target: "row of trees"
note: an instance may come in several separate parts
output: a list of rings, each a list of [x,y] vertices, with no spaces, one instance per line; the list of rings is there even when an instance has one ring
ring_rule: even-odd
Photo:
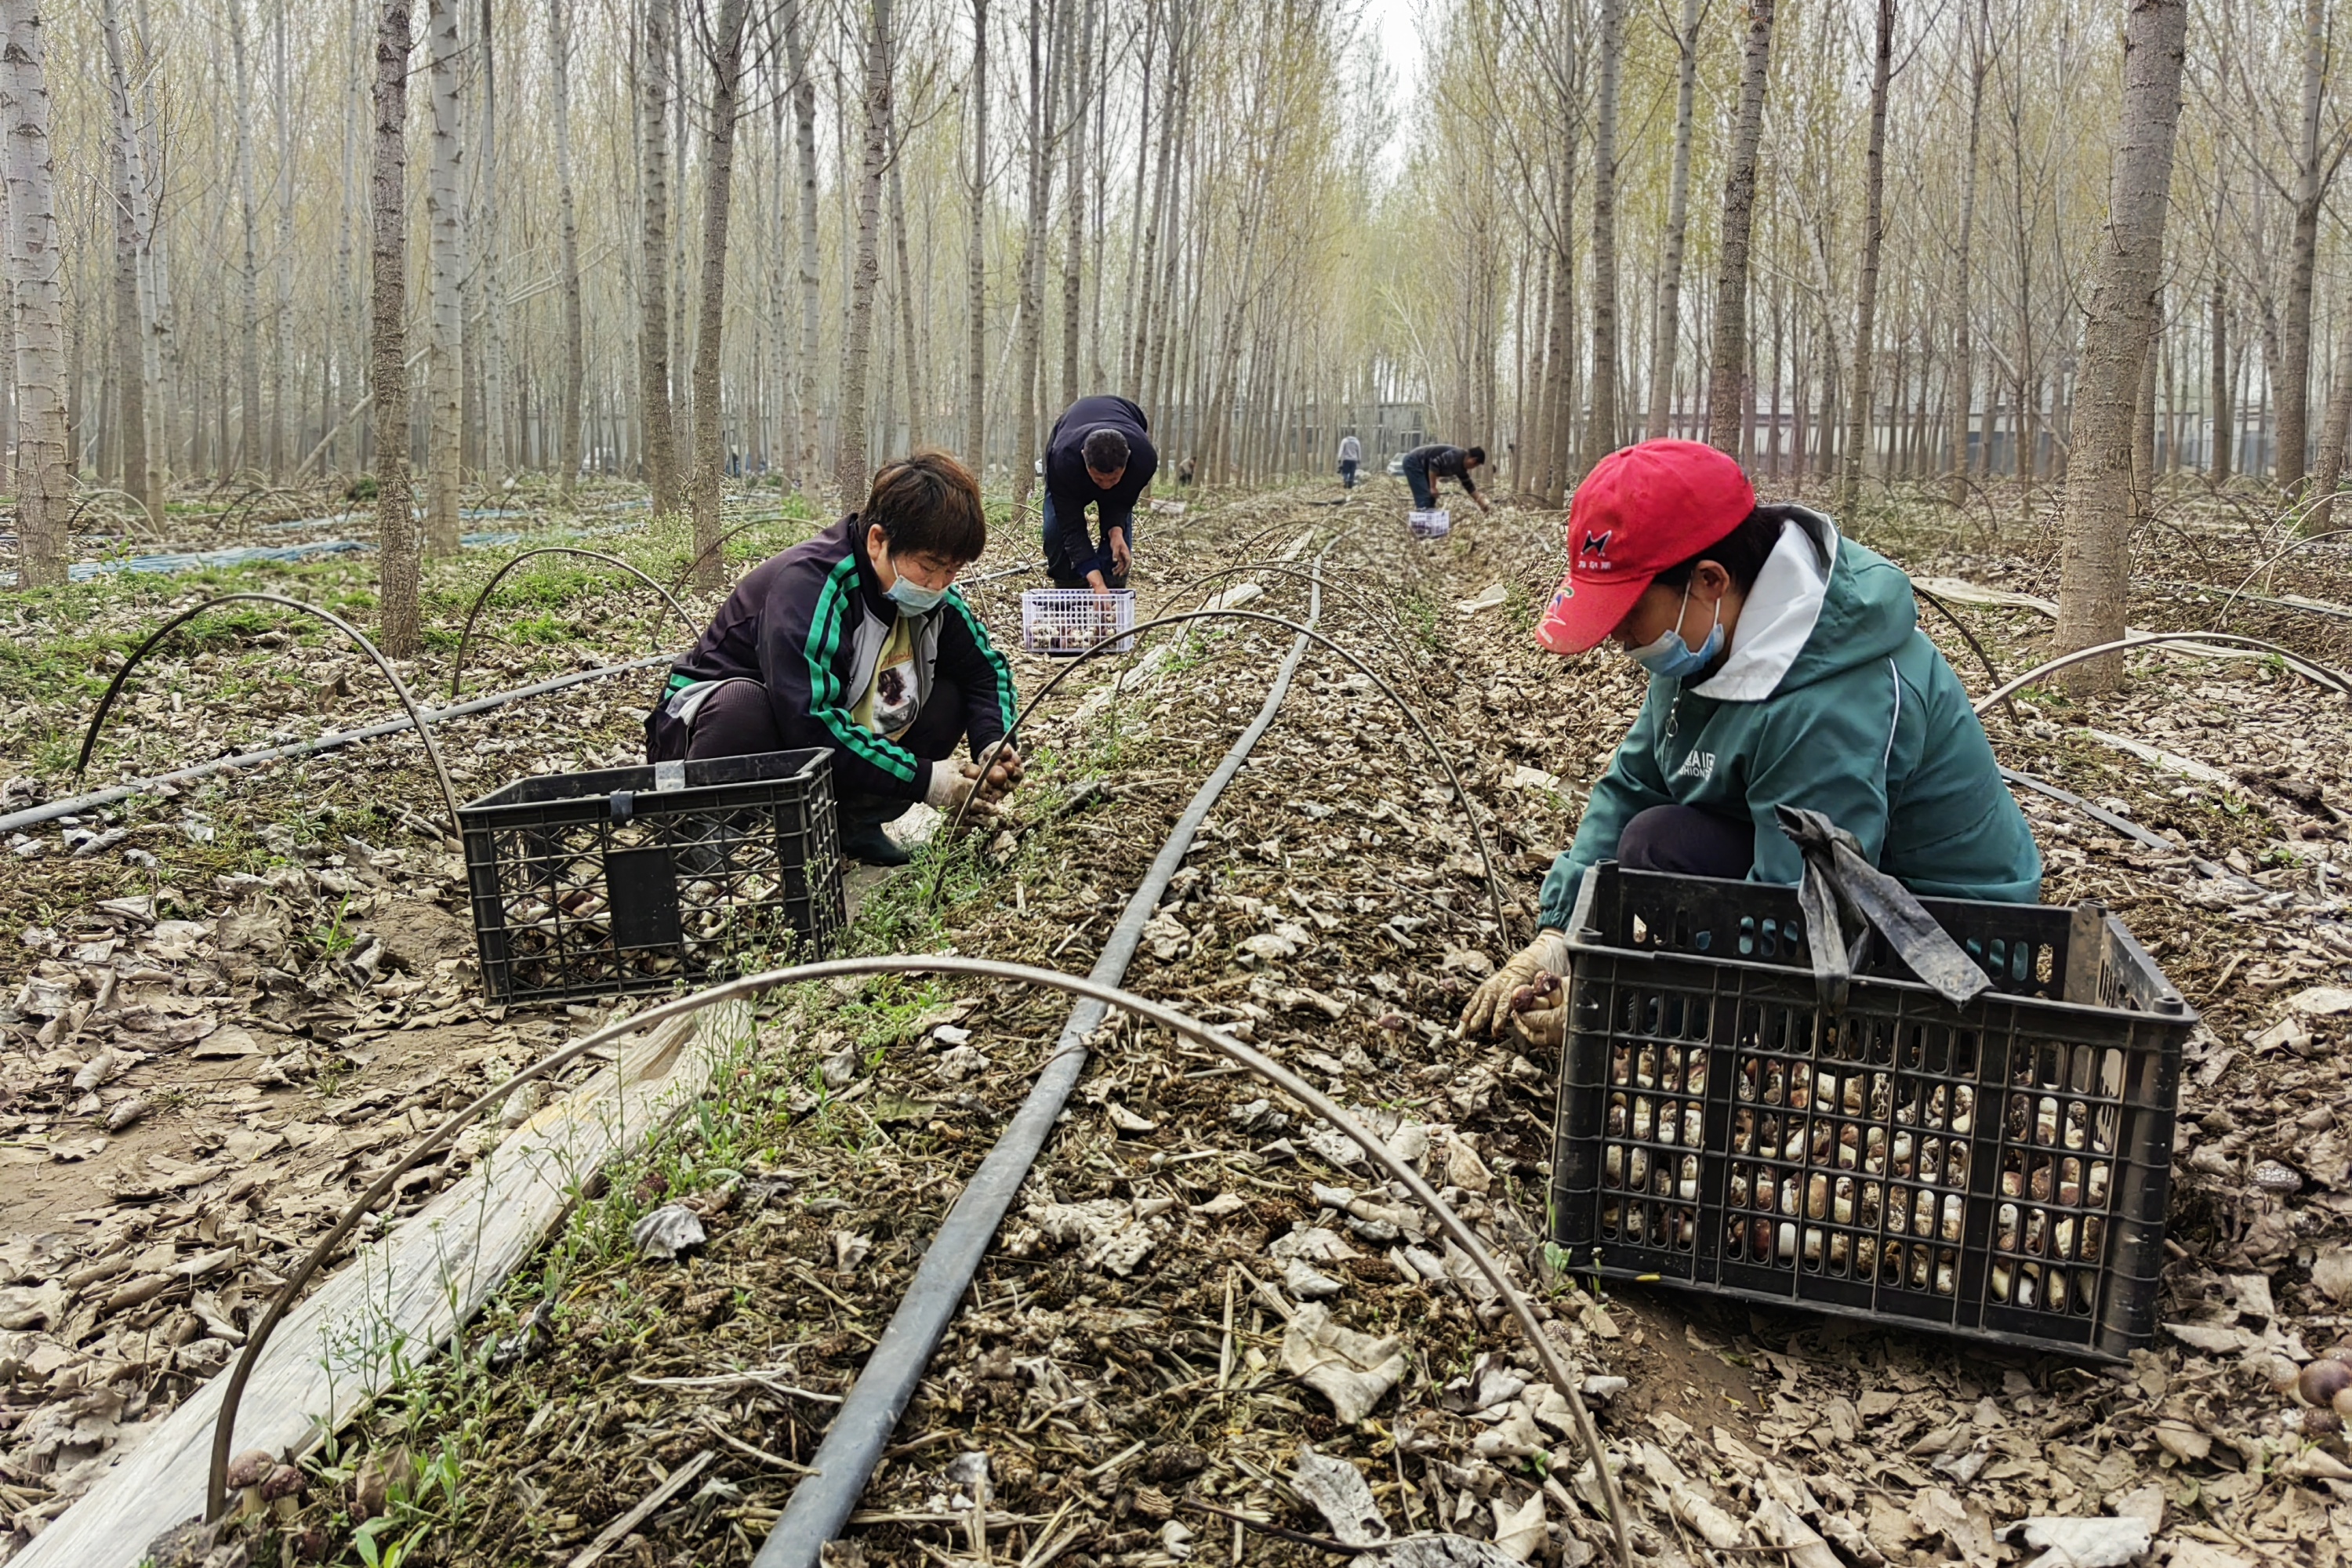
[[[2123,373],[2126,517],[2168,468],[2331,486],[2352,395],[2352,298],[2334,194],[2348,142],[2333,10],[2319,0],[2237,0],[2084,14],[2063,0],[1457,0],[1394,80],[1346,0],[110,0],[50,17],[64,70],[45,69],[37,0],[7,0],[8,252],[16,356],[13,420],[26,581],[60,572],[66,473],[115,486],[156,521],[173,485],[378,472],[388,578],[414,549],[454,550],[462,488],[529,471],[631,473],[712,536],[722,474],[738,464],[856,504],[873,456],[922,442],[956,447],[1024,500],[1044,423],[1066,397],[1107,387],[1139,396],[1170,449],[1219,479],[1321,467],[1340,428],[1370,406],[1418,403],[1429,431],[1484,440],[1516,487],[1555,502],[1601,452],[1647,434],[1697,435],[1741,454],[1769,489],[1853,500],[1868,478],[1933,479],[1961,503],[1993,479],[2080,479]],[[2146,300],[2103,294],[2155,151],[2122,114],[2148,50],[2177,60]],[[2121,374],[2097,330],[2118,309],[2149,328]],[[2183,18],[2177,49],[2142,36],[2156,15]],[[421,542],[404,485],[421,472]]]

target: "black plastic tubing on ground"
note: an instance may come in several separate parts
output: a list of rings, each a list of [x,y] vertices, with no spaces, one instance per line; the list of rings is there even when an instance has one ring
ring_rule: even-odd
[[[824,1545],[839,1533],[852,1513],[982,1261],[983,1254],[1089,1060],[1085,1041],[1105,1021],[1106,1005],[1088,998],[1076,1005],[1034,1087],[942,1223],[908,1291],[811,1461],[814,1473],[801,1480],[755,1559],[754,1568],[821,1568]],[[1150,921],[1206,816],[1276,715],[1310,641],[1300,635],[1280,667],[1259,712],[1192,800],[1126,907],[1088,977],[1103,984],[1118,984]],[[1320,579],[1314,581],[1307,625],[1319,619]]]

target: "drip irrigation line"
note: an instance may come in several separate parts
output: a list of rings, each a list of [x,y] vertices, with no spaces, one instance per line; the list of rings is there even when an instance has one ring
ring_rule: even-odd
[[[214,608],[238,602],[262,603],[297,610],[319,618],[351,639],[383,673],[424,743],[448,810],[453,836],[463,837],[457,792],[428,724],[410,691],[390,661],[362,632],[333,613],[305,602],[268,593],[240,592],[213,597],[173,617],[150,636],[127,658],[106,689],[87,731],[75,771],[77,782],[83,776],[109,711],[131,674],[147,654],[180,626]]]
[[[1160,627],[1193,621],[1231,619],[1263,623],[1307,637],[1343,659],[1374,683],[1402,713],[1444,772],[1470,825],[1489,891],[1498,940],[1508,945],[1510,931],[1501,883],[1475,806],[1450,757],[1416,710],[1384,679],[1353,653],[1319,632],[1285,618],[1253,611],[1228,609],[1195,611],[1157,617],[1114,633],[1076,655],[1034,696],[1002,738],[983,751],[976,761],[983,777],[1000,752],[1011,746],[1022,727],[1045,698],[1086,661],[1108,651],[1118,642]],[[946,861],[942,859],[934,876],[927,907],[936,909],[944,886]],[[951,838],[960,830],[974,795],[968,795],[943,831]]]
[[[2144,826],[2041,778],[2003,765],[1998,769],[2004,781],[2036,792],[2077,809],[2094,820],[2145,846],[2171,854],[2184,855],[2200,874],[2216,880],[2250,889],[2260,894],[2270,890],[2165,838]]]
[[[519,1072],[453,1115],[372,1185],[293,1271],[247,1339],[223,1394],[207,1485],[206,1519],[216,1520],[226,1510],[226,1478],[236,1412],[257,1356],[297,1294],[362,1219],[398,1180],[523,1083],[540,1079],[594,1049],[660,1024],[787,984],[867,975],[961,975],[1050,988],[1082,998],[1080,1012],[1101,1017],[1114,1008],[1210,1048],[1286,1093],[1348,1139],[1408,1192],[1491,1285],[1514,1317],[1553,1386],[1569,1404],[1603,1497],[1621,1564],[1633,1564],[1624,1509],[1581,1387],[1527,1300],[1475,1232],[1412,1166],[1322,1091],[1272,1058],[1185,1013],[1100,981],[1002,961],[950,955],[894,954],[814,962],[738,978],[609,1024]],[[951,1229],[975,1266],[1019,1179],[1003,1190],[997,1214],[982,1229],[968,1206],[989,1173],[985,1163],[947,1219],[905,1300],[831,1426],[812,1475],[801,1482],[755,1562],[761,1568],[820,1563],[824,1542],[846,1518],[869,1472],[826,1467],[824,1459],[868,1387],[887,1380],[901,1385],[900,1407],[912,1394],[939,1334],[919,1348],[901,1333],[901,1325]],[[800,1499],[812,1491],[845,1494],[840,1521],[823,1531],[784,1528],[797,1517],[814,1525]],[[1074,1077],[1086,1054],[1083,1043],[1070,1044],[1066,1036],[1039,1078]],[[959,1310],[969,1275],[944,1291],[939,1331]],[[890,1431],[886,1425],[873,1440],[877,1458]],[[887,1360],[884,1352],[904,1347],[905,1354]]]
[[[167,773],[138,779],[115,786],[29,807],[0,817],[0,833],[15,832],[68,816],[92,811],[165,785],[178,786],[217,774],[316,754],[356,742],[399,734],[415,727],[406,716],[355,730],[329,732],[310,740],[215,760]],[[522,699],[550,693],[612,675],[632,672],[669,661],[673,656],[666,653],[572,673],[424,713],[434,724],[493,710]]]
[[[2097,657],[2162,644],[2178,643],[2225,644],[2259,649],[2278,655],[2290,668],[2341,695],[2352,697],[2352,678],[2275,643],[2229,633],[2209,632],[2143,632],[2061,656],[2018,676],[1972,704],[1979,718],[1995,701],[2005,701],[2016,692],[2055,671]]]
[[[1228,566],[1192,580],[1171,590],[1161,607],[1189,596],[1193,590],[1210,582],[1245,572],[1273,572],[1301,579],[1310,576],[1308,572],[1286,563],[1259,562]],[[1382,634],[1402,664],[1412,664],[1411,652],[1401,643],[1394,629],[1381,618],[1369,596],[1327,578],[1321,581],[1322,588],[1339,590],[1369,616]]]
[[[1956,612],[1937,595],[1914,583],[1912,586],[1915,595],[1938,611],[1950,625],[1958,630],[1983,666],[1990,680],[1997,689],[2000,684],[2000,676],[1994,662],[1973,632]],[[2001,700],[2005,710],[2012,720],[2016,717],[2013,700],[2004,695]]]
[[[467,652],[479,613],[500,581],[516,567],[532,557],[556,553],[578,556],[618,567],[655,590],[677,616],[690,643],[700,635],[700,627],[670,590],[635,565],[609,553],[565,545],[552,545],[524,551],[503,563],[486,583],[470,607],[453,661],[449,694],[452,699],[459,695]]]

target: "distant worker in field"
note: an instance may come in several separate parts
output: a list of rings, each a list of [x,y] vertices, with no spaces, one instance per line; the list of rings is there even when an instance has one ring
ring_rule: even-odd
[[[1195,462],[1192,457],[1188,456],[1180,462],[1178,472],[1178,484],[1182,487],[1189,487],[1194,482]]]
[[[954,752],[967,740],[974,760],[1007,733],[1017,710],[1013,676],[978,619],[951,586],[959,572],[983,553],[987,534],[978,482],[951,457],[926,451],[878,471],[865,509],[754,568],[739,582],[696,647],[675,662],[662,697],[646,721],[648,760],[656,763],[812,748],[829,749],[843,852],[867,864],[903,865],[909,857],[882,829],[920,800],[952,816],[964,805],[991,805],[1022,780],[1023,759],[1008,747],[985,773]]]
[[[1570,569],[1535,637],[1550,652],[1572,657],[1610,640],[1649,674],[1644,706],[1588,798],[1575,838],[1542,880],[1537,940],[1479,986],[1462,1016],[1465,1029],[1497,1031],[1511,1019],[1537,1044],[1557,1044],[1564,1019],[1558,981],[1568,974],[1567,931],[1586,869],[1608,858],[1629,869],[1785,885],[1801,882],[1804,861],[1776,819],[1780,805],[1817,811],[1855,837],[1873,864],[1922,897],[2032,903],[2040,894],[2042,858],[1959,679],[1919,626],[1911,583],[1901,570],[1801,506],[1760,505],[1733,458],[1697,442],[1654,439],[1607,456],[1574,491],[1566,536]]]
[[[1486,456],[1482,447],[1459,447],[1442,443],[1431,443],[1408,451],[1402,460],[1402,474],[1412,490],[1414,510],[1426,511],[1436,509],[1435,481],[1444,477],[1456,479],[1468,498],[1485,512],[1492,509],[1477,489],[1472,472],[1484,464]]]
[[[1158,466],[1144,411],[1127,398],[1107,395],[1081,398],[1065,410],[1053,427],[1045,461],[1043,541],[1047,568],[1056,587],[1102,590],[1125,588],[1130,572],[1134,506],[1149,489]],[[1099,542],[1088,531],[1085,511],[1089,503],[1096,507],[1100,525]]]
[[[1360,441],[1353,433],[1343,437],[1339,444],[1338,459],[1338,469],[1345,489],[1350,489],[1354,488],[1362,456]]]

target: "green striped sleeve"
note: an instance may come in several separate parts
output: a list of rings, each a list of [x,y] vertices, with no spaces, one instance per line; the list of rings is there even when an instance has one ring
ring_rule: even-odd
[[[976,647],[993,672],[1001,721],[1006,733],[1010,733],[1015,721],[1017,699],[1013,677],[1008,662],[993,646],[981,621],[974,615],[958,592],[950,588],[946,602],[952,605],[961,619]]]
[[[860,725],[846,704],[842,685],[833,668],[840,648],[842,630],[852,596],[856,592],[856,561],[845,556],[829,575],[817,602],[803,650],[810,675],[812,713],[842,747],[863,761],[895,778],[912,784],[921,765],[912,753]]]

